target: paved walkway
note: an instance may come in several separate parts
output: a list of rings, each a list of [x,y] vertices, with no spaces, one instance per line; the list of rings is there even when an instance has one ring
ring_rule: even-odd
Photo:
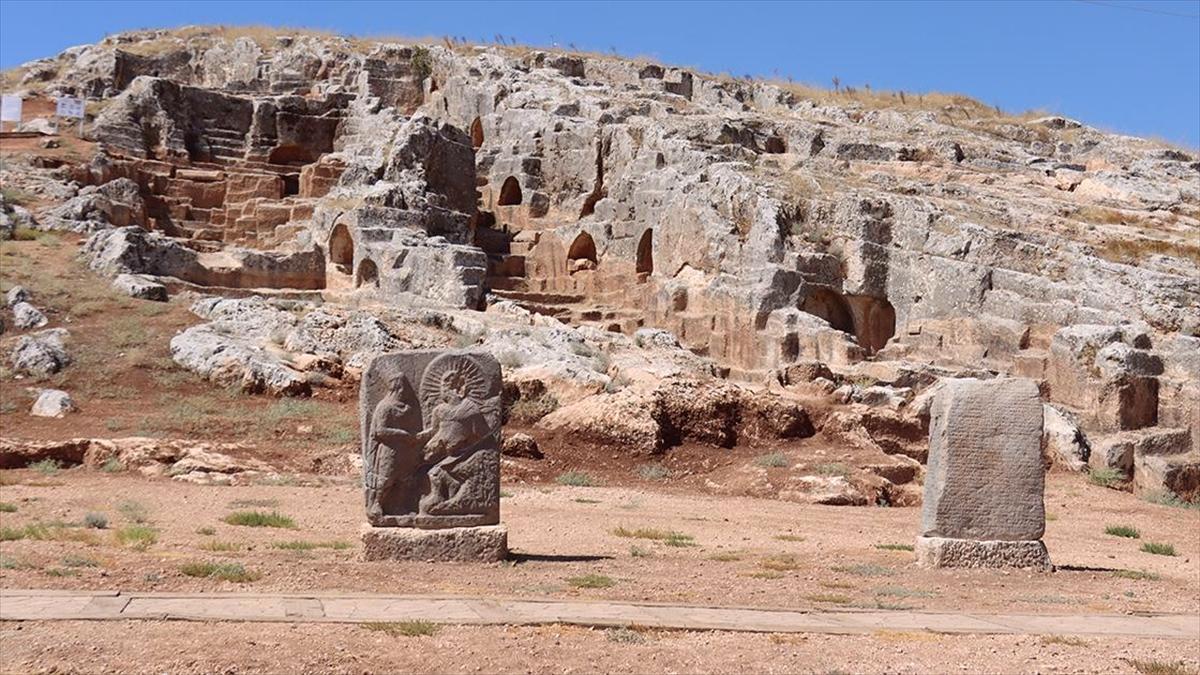
[[[639,626],[678,629],[851,634],[883,630],[984,634],[1045,634],[1200,639],[1200,615],[1106,615],[1096,614],[1054,615],[854,610],[809,612],[791,610],[693,606],[626,602],[484,598],[452,596],[394,596],[363,594],[242,594],[126,593],[110,591],[0,590],[0,620],[118,620],[127,619],[224,621],[309,622],[366,622],[420,620],[451,624],[573,624],[595,626]]]

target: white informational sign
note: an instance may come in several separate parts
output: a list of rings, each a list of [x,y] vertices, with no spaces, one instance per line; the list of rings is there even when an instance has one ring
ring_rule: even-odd
[[[0,99],[0,122],[6,121],[19,123],[21,121],[22,105],[22,101],[21,97],[14,95],[3,95]]]
[[[84,102],[81,98],[68,97],[65,96],[57,98],[56,115],[61,117],[80,118],[84,118]]]

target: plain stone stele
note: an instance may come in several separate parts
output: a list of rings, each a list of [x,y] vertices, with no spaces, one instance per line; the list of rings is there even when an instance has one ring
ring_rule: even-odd
[[[390,353],[373,358],[368,365],[361,382],[360,405],[364,493],[368,524],[363,531],[365,560],[498,561],[507,556],[507,531],[499,522],[499,466],[501,439],[501,367],[491,355],[480,352],[425,350]]]
[[[929,454],[924,489],[921,531],[915,546],[919,565],[927,567],[1015,567],[1050,569],[1049,557],[1041,538],[1045,530],[1043,460],[1041,450],[1043,408],[1037,385],[1029,379],[1004,378],[992,380],[962,379],[947,380],[934,399],[931,410]]]

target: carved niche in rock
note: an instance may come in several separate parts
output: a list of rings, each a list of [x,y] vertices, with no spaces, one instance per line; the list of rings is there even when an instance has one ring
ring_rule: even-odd
[[[452,351],[424,350],[384,354],[371,360],[361,383],[360,412],[365,497],[368,522],[375,527],[410,527],[431,529],[499,524],[499,463],[501,439],[501,374],[499,364],[487,353]]]

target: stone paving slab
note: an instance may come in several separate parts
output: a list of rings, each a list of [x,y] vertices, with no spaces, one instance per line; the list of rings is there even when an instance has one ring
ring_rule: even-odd
[[[688,606],[656,603],[435,596],[306,593],[125,593],[114,591],[9,590],[0,590],[0,621],[100,620],[164,620],[352,623],[356,622],[423,620],[437,623],[485,625],[494,624],[525,625],[557,623],[597,626],[641,626],[673,629],[766,632],[853,634],[881,631],[916,631],[971,634],[1018,634],[1147,637],[1200,640],[1200,614],[1121,615],[1090,614],[1054,615],[862,610],[812,611],[759,608]]]

